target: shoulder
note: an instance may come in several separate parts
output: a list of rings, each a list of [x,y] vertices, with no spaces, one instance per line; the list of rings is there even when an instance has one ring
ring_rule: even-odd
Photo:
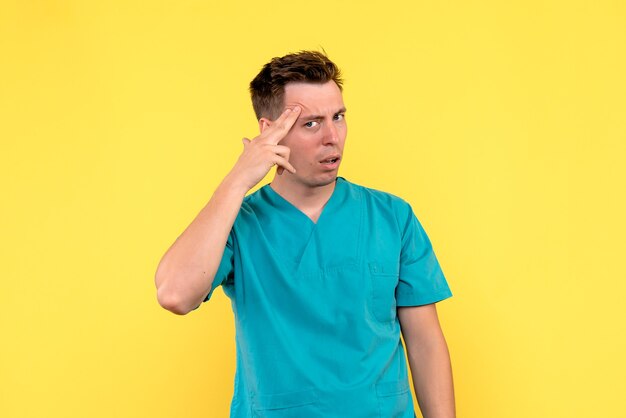
[[[268,207],[269,203],[265,195],[266,193],[262,187],[257,190],[245,196],[243,200],[238,213],[235,219],[231,233],[237,235],[246,234],[253,230],[257,225],[261,223],[268,213],[272,213]]]
[[[403,198],[388,192],[354,183],[351,182],[342,178],[350,193],[363,199],[367,205],[374,209],[383,210],[389,210],[401,216],[406,216],[407,212],[412,212],[410,204],[405,200]]]
[[[240,212],[250,212],[250,211],[254,212],[256,206],[263,205],[264,201],[262,194],[263,186],[257,190],[245,196],[242,203]]]

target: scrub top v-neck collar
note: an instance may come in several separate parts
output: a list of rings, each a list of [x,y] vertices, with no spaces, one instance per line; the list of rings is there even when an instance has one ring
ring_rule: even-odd
[[[306,276],[317,273],[324,266],[332,264],[335,257],[328,254],[334,250],[328,246],[328,239],[349,232],[341,230],[341,225],[346,223],[345,216],[353,216],[360,219],[359,211],[354,208],[345,205],[349,190],[348,182],[343,178],[337,177],[333,192],[323,209],[316,223],[292,204],[277,193],[268,185],[263,186],[260,190],[259,198],[263,201],[263,212],[269,215],[262,215],[262,234],[266,242],[267,248],[271,249],[274,259],[280,260],[288,275]],[[352,249],[347,252],[351,253],[357,249]],[[348,256],[352,254],[343,254]]]
[[[337,177],[335,183],[335,187],[330,197],[322,209],[317,221],[316,223],[307,215],[286,199],[279,194],[268,184],[262,188],[271,204],[273,206],[302,218],[304,223],[311,228],[315,228],[325,218],[327,213],[332,213],[335,209],[337,203],[341,201],[341,197],[345,192],[345,179],[342,177]]]

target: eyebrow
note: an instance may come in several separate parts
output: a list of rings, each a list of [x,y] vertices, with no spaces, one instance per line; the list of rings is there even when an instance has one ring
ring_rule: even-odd
[[[306,115],[302,116],[302,115],[298,118],[300,119],[315,120],[319,120],[324,119],[324,116],[318,115]],[[343,107],[333,114],[334,115],[341,113],[344,113],[348,110],[344,107]]]

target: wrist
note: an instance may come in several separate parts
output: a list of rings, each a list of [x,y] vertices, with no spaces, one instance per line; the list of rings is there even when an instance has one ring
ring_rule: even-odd
[[[232,193],[236,193],[238,196],[239,194],[241,198],[245,197],[246,193],[251,189],[248,185],[241,181],[237,175],[231,171],[226,176],[218,187],[227,190]]]

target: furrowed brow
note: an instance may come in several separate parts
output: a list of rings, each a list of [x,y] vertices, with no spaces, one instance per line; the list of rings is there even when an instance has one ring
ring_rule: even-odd
[[[310,116],[304,115],[302,115],[298,118],[300,119],[315,120],[323,120],[324,118],[324,116],[318,115],[308,115]],[[344,107],[342,107],[342,108],[335,112],[334,114],[344,113],[348,110]]]

